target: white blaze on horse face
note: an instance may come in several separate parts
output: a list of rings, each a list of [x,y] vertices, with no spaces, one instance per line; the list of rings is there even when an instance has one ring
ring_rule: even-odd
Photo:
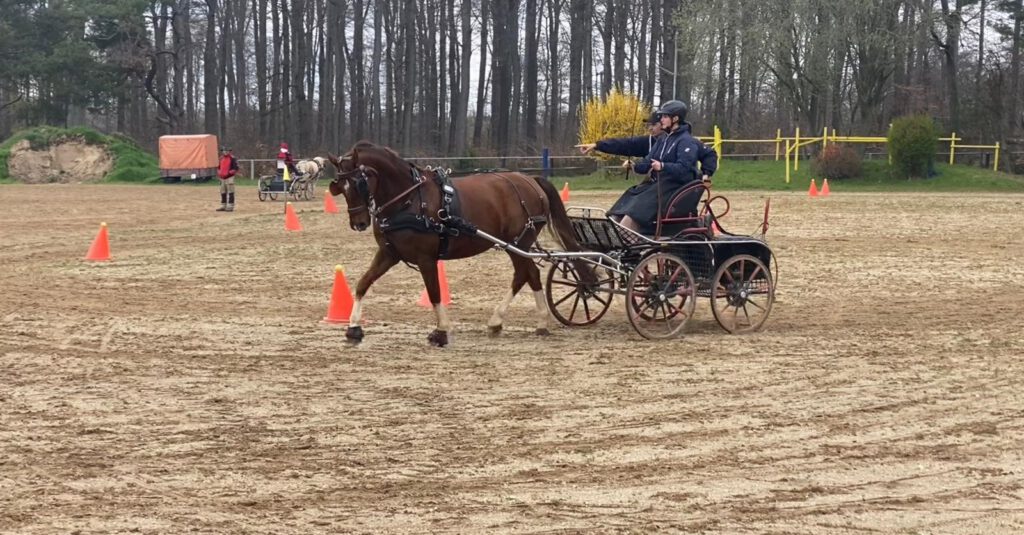
[[[350,316],[350,320],[349,327],[356,327],[360,326],[361,316],[361,299],[356,298],[354,301],[352,310]]]
[[[515,294],[510,290],[503,301],[496,307],[491,317],[487,322],[488,327],[499,327],[503,325],[505,315],[510,304]]]
[[[437,330],[445,332],[450,331],[451,325],[445,306],[439,303],[433,306],[435,313],[437,326]]]
[[[536,308],[538,315],[538,320],[537,329],[547,329],[549,324],[549,318],[550,314],[543,290],[533,291],[536,304]]]

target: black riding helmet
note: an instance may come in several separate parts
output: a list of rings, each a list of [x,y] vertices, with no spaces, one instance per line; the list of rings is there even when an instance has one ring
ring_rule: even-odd
[[[681,122],[685,120],[688,109],[685,103],[678,100],[670,100],[663,103],[660,108],[656,112],[657,114],[662,115],[677,116]]]

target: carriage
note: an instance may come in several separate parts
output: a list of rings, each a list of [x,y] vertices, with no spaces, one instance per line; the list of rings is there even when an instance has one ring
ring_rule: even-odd
[[[776,259],[763,237],[769,224],[767,203],[759,237],[734,234],[721,229],[718,218],[729,213],[729,202],[724,196],[712,196],[709,184],[697,183],[677,193],[669,203],[666,212],[671,214],[676,203],[695,190],[701,190],[702,204],[698,216],[662,217],[653,236],[637,233],[611,218],[600,208],[568,207],[567,212],[577,241],[588,252],[554,253],[533,250],[528,255],[548,257],[550,264],[546,278],[545,293],[549,309],[559,322],[567,326],[583,326],[596,323],[610,308],[615,295],[625,296],[627,318],[638,334],[649,339],[663,339],[677,337],[694,314],[698,298],[708,298],[713,317],[723,329],[731,333],[744,333],[758,330],[763,326],[774,304]],[[583,257],[597,272],[597,280],[585,281],[575,260]],[[725,205],[722,214],[716,214],[712,206],[717,203]]]
[[[317,183],[317,178],[304,174],[294,175],[291,180],[285,181],[280,173],[275,173],[268,175],[261,175],[258,180],[258,196],[260,201],[273,200],[278,200],[279,196],[283,200],[310,200],[314,198],[315,190]]]
[[[597,282],[585,283],[571,260],[573,255],[553,259],[546,278],[545,291],[549,308],[556,319],[565,326],[583,326],[595,323],[608,311],[615,295],[625,296],[627,318],[638,334],[651,340],[676,337],[694,314],[698,298],[708,298],[713,317],[721,327],[732,334],[757,331],[763,326],[773,306],[775,289],[775,257],[763,237],[767,229],[768,207],[767,203],[760,237],[733,234],[722,230],[712,206],[719,199],[725,206],[722,216],[729,212],[728,200],[720,196],[712,197],[709,185],[697,184],[677,193],[675,200],[696,189],[704,189],[703,206],[698,215],[661,219],[654,236],[643,235],[626,228],[597,208],[571,207],[567,210],[577,241],[588,250],[601,253],[590,260],[598,272]],[[670,202],[667,212],[671,213],[674,202]]]

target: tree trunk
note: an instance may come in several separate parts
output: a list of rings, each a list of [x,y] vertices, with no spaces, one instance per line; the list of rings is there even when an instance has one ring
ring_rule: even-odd
[[[525,51],[523,60],[525,67],[524,91],[525,95],[524,121],[526,142],[532,144],[537,138],[538,79],[538,33],[539,29],[537,8],[537,0],[526,0],[526,19],[525,28],[526,34]]]
[[[489,9],[490,0],[480,0],[481,19],[480,30],[480,39],[479,43],[480,49],[479,67],[477,84],[476,101],[476,114],[474,120],[473,139],[472,146],[480,146],[482,141],[483,126],[484,118],[484,108],[486,101],[488,28],[490,16]]]
[[[204,43],[203,68],[204,84],[203,82],[204,128],[206,133],[220,134],[219,123],[218,88],[221,77],[218,70],[218,53],[219,49],[216,37],[216,18],[218,9],[217,0],[206,0],[207,9],[206,30],[206,42]]]
[[[549,73],[548,71],[549,100],[547,107],[547,121],[549,128],[549,139],[554,140],[560,138],[561,96],[561,66],[559,50],[560,24],[563,0],[548,0],[548,24],[547,28]]]
[[[405,0],[403,16],[404,48],[404,61],[403,84],[404,85],[401,127],[402,142],[403,152],[409,152],[411,148],[413,128],[413,104],[415,95],[417,75],[416,66],[417,62],[416,33],[415,23],[417,10],[415,0]]]
[[[1021,0],[1016,0],[1012,6],[1012,14],[1014,18],[1010,65],[1010,82],[1011,86],[1009,112],[1007,116],[1008,127],[1007,131],[1009,136],[1015,137],[1024,124],[1019,116],[1021,99],[1021,49],[1024,45],[1021,39],[1022,18],[1024,20],[1024,7]]]
[[[373,82],[368,85],[370,93],[370,120],[369,135],[373,137],[381,137],[383,133],[382,102],[380,88],[380,68],[383,57],[383,38],[382,23],[384,8],[384,0],[375,0],[374,5],[374,40],[369,79]]]
[[[943,20],[946,32],[945,41],[936,39],[938,45],[943,54],[943,72],[946,82],[949,111],[949,127],[954,132],[958,130],[960,121],[959,110],[959,76],[958,69],[959,43],[961,30],[960,5],[961,0],[957,0],[952,10],[948,0],[941,0],[940,5],[942,10]]]
[[[569,125],[578,125],[578,115],[580,106],[583,101],[584,49],[590,46],[590,35],[587,31],[588,2],[584,0],[570,0],[570,16],[569,20],[570,32],[568,107],[568,116],[567,121]]]
[[[267,3],[261,0],[252,0],[254,49],[256,76],[257,111],[258,115],[257,138],[259,143],[265,143],[269,141],[268,95],[267,91],[268,87],[267,62],[267,36],[266,29]]]
[[[457,155],[462,155],[466,152],[470,83],[472,52],[472,39],[471,8],[470,2],[463,0],[460,6],[461,35],[460,52],[460,74],[458,88],[457,107],[453,107],[453,115],[455,126],[453,137],[454,141],[453,147]]]

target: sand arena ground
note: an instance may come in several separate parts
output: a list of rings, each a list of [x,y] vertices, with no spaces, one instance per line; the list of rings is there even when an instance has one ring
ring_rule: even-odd
[[[356,348],[344,344],[343,328],[323,324],[335,264],[342,263],[353,286],[375,249],[371,235],[352,232],[342,216],[321,213],[319,202],[297,203],[305,231],[286,233],[280,203],[258,203],[254,187],[241,187],[235,214],[216,213],[216,188],[180,186],[0,186],[0,512],[0,533],[402,533],[407,532],[1024,533],[1024,195],[842,194],[812,201],[802,195],[774,194],[771,241],[780,265],[777,302],[764,332],[734,337],[721,331],[704,305],[678,342],[646,342],[631,331],[620,298],[596,327],[535,337],[530,296],[515,299],[502,337],[488,338],[484,324],[513,274],[505,254],[495,252],[447,265],[455,325],[450,348],[431,349],[424,338],[433,327],[432,313],[415,305],[423,285],[417,273],[399,265],[373,288],[366,303],[366,340]],[[748,232],[757,227],[764,193],[735,193],[726,228]],[[87,264],[82,259],[102,220],[109,223],[113,262]],[[608,206],[616,194],[579,192],[570,204]]]

